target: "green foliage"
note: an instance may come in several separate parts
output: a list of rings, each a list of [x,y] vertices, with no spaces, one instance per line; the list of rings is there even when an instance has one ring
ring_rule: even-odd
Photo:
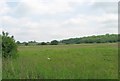
[[[25,44],[23,45],[28,46],[29,43],[25,42],[23,43]]]
[[[63,44],[75,44],[88,43],[109,43],[120,42],[120,34],[107,34],[103,35],[99,35],[95,36],[96,35],[84,37],[78,38],[72,38],[64,40],[59,41],[55,40],[53,40],[50,42],[43,42],[39,43],[41,42],[37,42],[34,40],[35,41],[31,41],[20,43],[19,41],[15,42],[19,45],[23,45],[27,46],[30,45],[28,46],[39,45],[56,45],[60,44],[58,45]]]
[[[13,36],[10,37],[7,32],[5,33],[6,32],[2,32],[2,57],[6,58],[11,57],[15,57],[17,54],[17,45],[16,44]]]
[[[47,45],[47,43],[43,42],[41,42],[41,45]]]
[[[28,43],[37,43],[35,40],[33,41],[28,41]]]
[[[20,43],[21,45],[20,41],[15,42],[19,45]]]
[[[58,45],[59,42],[57,40],[53,40],[52,42],[51,40],[51,45]]]
[[[60,42],[67,44],[74,44],[87,43],[109,43],[120,42],[120,37],[119,39],[117,34],[107,34],[105,35],[91,36],[78,38],[74,38],[63,40]],[[119,34],[119,36],[120,36],[120,35]]]

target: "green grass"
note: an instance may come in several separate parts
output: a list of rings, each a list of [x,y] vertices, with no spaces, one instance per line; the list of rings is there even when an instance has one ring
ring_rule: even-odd
[[[17,59],[13,59],[3,60],[3,79],[117,79],[118,77],[118,50],[117,43],[113,43],[109,44],[105,43],[107,44],[87,44],[69,45],[59,45],[53,46],[55,45],[37,46],[20,46],[18,49],[19,56]],[[51,60],[46,59],[50,56]]]

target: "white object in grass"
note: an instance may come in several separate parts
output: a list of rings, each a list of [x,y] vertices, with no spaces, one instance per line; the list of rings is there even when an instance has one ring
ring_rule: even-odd
[[[49,60],[52,59],[48,57],[47,59]]]

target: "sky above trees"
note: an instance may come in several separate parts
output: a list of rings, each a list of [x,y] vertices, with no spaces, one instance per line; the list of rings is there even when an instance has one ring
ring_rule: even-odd
[[[1,32],[3,30],[8,32],[12,35],[14,35],[16,40],[23,41],[33,40],[40,41],[47,41],[65,39],[63,38],[80,37],[94,35],[110,33],[118,33],[118,0],[72,0],[10,0],[0,0],[0,21],[1,29],[0,27]]]

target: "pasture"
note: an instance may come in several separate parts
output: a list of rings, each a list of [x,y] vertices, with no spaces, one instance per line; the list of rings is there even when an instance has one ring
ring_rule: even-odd
[[[107,43],[103,44],[83,44],[65,45],[49,45],[31,46],[20,46],[18,47],[18,51],[19,57],[15,59],[3,59],[3,67],[2,78],[5,79],[117,79],[118,77],[118,48],[117,43]]]

